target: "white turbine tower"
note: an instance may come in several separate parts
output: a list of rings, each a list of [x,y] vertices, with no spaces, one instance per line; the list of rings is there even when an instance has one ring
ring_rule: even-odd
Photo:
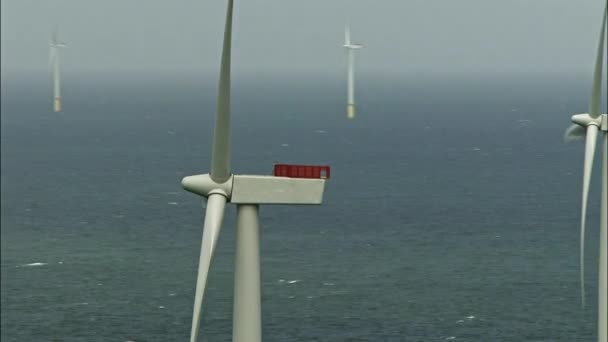
[[[57,32],[58,31],[54,30],[49,44],[50,48],[49,62],[52,66],[53,90],[53,108],[54,112],[60,112],[62,108],[61,101],[61,95],[60,72],[60,58],[59,49],[63,48],[68,46],[64,43],[58,41],[57,36]]]
[[[600,217],[600,238],[598,300],[598,342],[608,342],[608,304],[607,283],[608,279],[607,264],[608,236],[607,231],[608,189],[608,115],[601,112],[601,93],[604,45],[608,5],[607,0],[604,10],[594,70],[592,90],[589,105],[589,113],[572,115],[572,124],[565,133],[565,138],[568,140],[586,136],[583,178],[581,225],[580,268],[581,296],[583,307],[585,303],[584,280],[584,247],[586,216],[588,196],[598,130],[603,136],[602,181]]]
[[[209,174],[190,176],[183,178],[181,186],[188,191],[207,198],[205,217],[194,304],[190,342],[196,342],[198,337],[202,306],[209,270],[221,227],[226,203],[237,204],[237,228],[234,287],[233,342],[258,342],[262,340],[259,239],[259,204],[321,204],[325,185],[325,178],[329,177],[329,167],[318,166],[275,165],[275,176],[235,175],[231,173],[230,160],[230,97],[231,43],[233,0],[228,0],[219,85],[217,111],[213,139],[211,166]],[[325,177],[320,173],[327,172]]]
[[[359,49],[363,47],[363,45],[355,44],[351,43],[350,34],[350,30],[348,26],[346,26],[345,31],[345,41],[343,46],[347,51],[347,117],[352,120],[356,114],[354,94],[355,89],[354,80],[354,50]]]

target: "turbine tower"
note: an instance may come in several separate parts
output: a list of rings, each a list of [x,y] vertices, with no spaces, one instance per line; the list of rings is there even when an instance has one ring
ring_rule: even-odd
[[[329,166],[274,165],[274,176],[242,175],[231,174],[230,156],[230,85],[233,0],[228,0],[222,55],[216,118],[214,131],[210,172],[206,174],[183,177],[182,184],[184,189],[207,199],[193,313],[190,342],[197,342],[203,299],[211,262],[221,228],[226,203],[237,204],[237,225],[234,290],[233,342],[260,342],[262,338],[261,325],[261,306],[259,236],[259,204],[321,204],[326,180],[329,176]]]
[[[347,25],[345,28],[345,41],[343,46],[347,51],[347,117],[350,119],[354,119],[356,112],[355,106],[354,91],[354,50],[359,49],[363,47],[363,45],[355,44],[351,43],[350,34],[350,30]]]
[[[54,112],[59,112],[62,110],[61,99],[60,68],[60,58],[59,49],[62,48],[67,47],[66,43],[59,42],[57,38],[57,30],[55,29],[52,34],[51,40],[49,45],[50,47],[49,63],[52,64],[53,90],[53,108]]]
[[[607,283],[608,279],[607,264],[608,236],[607,232],[608,202],[608,115],[601,112],[601,93],[604,45],[608,5],[606,0],[603,16],[594,70],[592,89],[589,104],[589,112],[572,116],[572,124],[567,130],[564,137],[569,140],[586,136],[584,163],[582,201],[581,224],[580,266],[581,272],[580,276],[582,305],[585,306],[584,275],[584,245],[587,204],[590,183],[598,131],[601,131],[603,143],[602,180],[600,218],[600,238],[598,300],[598,342],[608,342],[608,304]]]

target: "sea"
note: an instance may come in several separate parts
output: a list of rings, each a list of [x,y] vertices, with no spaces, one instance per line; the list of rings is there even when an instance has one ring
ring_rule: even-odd
[[[261,206],[262,321],[264,341],[595,341],[597,337],[597,272],[600,192],[599,157],[592,180],[586,241],[586,308],[581,306],[578,261],[583,142],[564,143],[563,135],[572,114],[586,111],[591,75],[534,73],[362,74],[357,80],[357,118],[347,120],[345,81],[341,75],[325,74],[277,75],[234,72],[232,88],[232,171],[237,174],[271,174],[275,162],[332,166],[321,206]],[[47,74],[9,74],[2,77],[1,134],[1,341],[185,341],[189,338],[205,203],[204,199],[183,190],[179,181],[186,175],[208,173],[217,93],[217,73],[126,73],[66,73],[63,79],[63,112],[52,112],[51,82]],[[201,321],[200,341],[231,341],[235,230],[235,207],[229,204],[211,270]]]

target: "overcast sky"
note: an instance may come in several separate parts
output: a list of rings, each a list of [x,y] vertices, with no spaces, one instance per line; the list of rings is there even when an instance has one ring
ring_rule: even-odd
[[[345,54],[341,47],[345,22],[350,22],[354,42],[366,45],[358,54],[357,68],[363,72],[498,71],[537,71],[591,73],[605,0],[290,0],[235,0],[235,18],[233,59],[235,71],[263,70],[280,73],[344,70]],[[77,71],[89,70],[120,71],[177,70],[218,71],[226,0],[1,0],[1,61],[3,70],[46,70],[48,66],[48,42],[53,25],[58,25],[61,39],[70,45],[63,52],[64,70]]]

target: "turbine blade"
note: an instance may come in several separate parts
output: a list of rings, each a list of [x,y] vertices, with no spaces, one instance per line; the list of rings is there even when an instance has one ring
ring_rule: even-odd
[[[211,194],[208,199],[204,222],[202,243],[198,270],[195,299],[194,303],[190,342],[197,342],[198,336],[203,298],[206,286],[211,261],[221,228],[224,212],[226,202],[226,198],[222,195],[218,194]]]
[[[215,182],[222,183],[226,181],[230,176],[230,87],[231,53],[232,20],[233,6],[233,0],[229,0],[227,9],[220,74],[218,99],[216,120],[214,131],[210,176]]]
[[[564,134],[564,140],[567,142],[580,139],[586,136],[586,131],[584,127],[576,124],[571,124],[567,129]]]
[[[589,104],[589,113],[591,117],[596,118],[603,113],[600,112],[601,100],[602,74],[603,63],[604,41],[606,26],[607,15],[608,5],[608,1],[607,3],[604,12],[598,45],[597,49],[597,53],[593,77],[593,83],[592,92]]]
[[[345,42],[344,44],[348,46],[351,42],[350,37],[350,30],[348,25],[346,25],[345,30]]]
[[[586,141],[584,161],[582,202],[581,213],[581,225],[580,256],[579,260],[580,266],[580,276],[581,298],[581,302],[584,309],[585,306],[585,294],[584,271],[584,258],[585,236],[586,217],[588,196],[591,176],[596,144],[598,129],[598,127],[594,125],[589,125],[587,128],[586,137]]]
[[[49,67],[52,66],[53,61],[54,63],[55,53],[55,49],[54,47],[50,47],[49,52]]]

